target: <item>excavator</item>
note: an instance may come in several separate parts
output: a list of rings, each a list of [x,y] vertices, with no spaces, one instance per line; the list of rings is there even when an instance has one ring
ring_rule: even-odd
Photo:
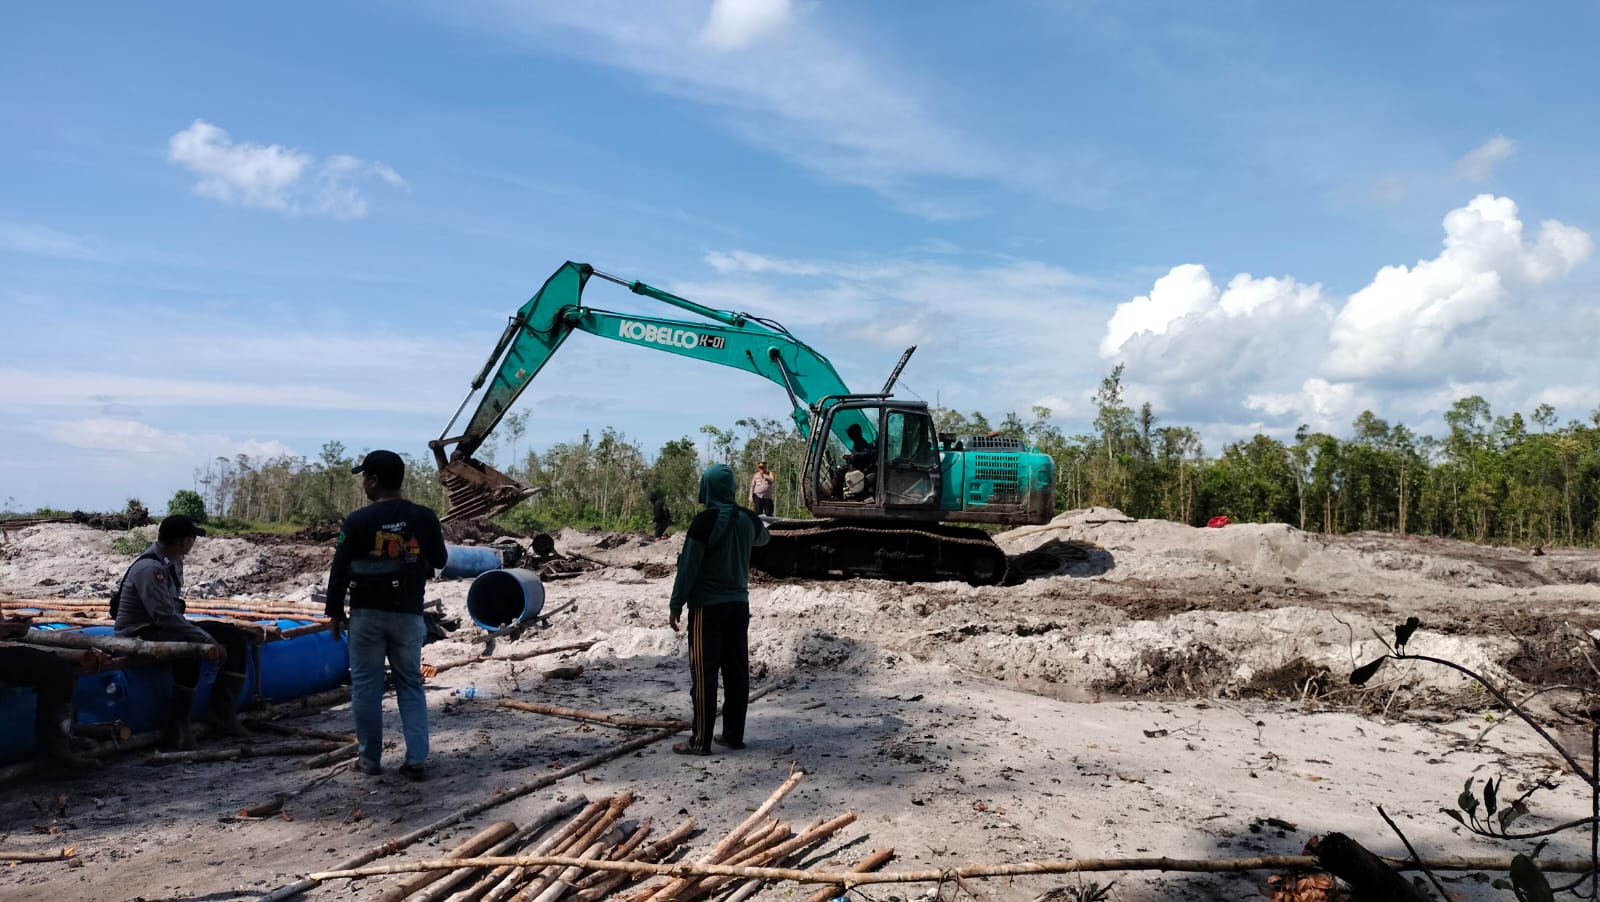
[[[892,390],[915,347],[906,350],[879,393],[852,393],[828,360],[775,321],[750,314],[710,308],[638,281],[628,281],[570,261],[556,271],[511,319],[457,412],[438,439],[430,442],[450,504],[445,520],[490,518],[539,492],[473,457],[515,401],[573,331],[751,372],[784,388],[792,408],[791,417],[807,443],[801,499],[815,519],[770,519],[771,541],[752,557],[753,567],[778,577],[870,577],[905,581],[964,580],[975,585],[1000,583],[1006,575],[1006,556],[983,529],[952,524],[1040,525],[1054,516],[1054,460],[1012,438],[940,434],[925,402],[894,399]],[[593,276],[695,315],[704,321],[686,321],[602,310],[581,303],[585,287]],[[479,389],[483,394],[462,432],[451,433]]]

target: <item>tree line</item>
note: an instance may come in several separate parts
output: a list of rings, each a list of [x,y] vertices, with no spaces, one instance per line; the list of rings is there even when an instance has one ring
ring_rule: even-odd
[[[1089,433],[1068,435],[1052,422],[1051,410],[1036,406],[1028,419],[1012,411],[999,419],[937,407],[932,411],[943,433],[1019,437],[1055,459],[1058,510],[1108,505],[1138,518],[1161,518],[1198,526],[1219,514],[1237,522],[1284,522],[1309,531],[1336,534],[1371,530],[1513,544],[1600,544],[1600,412],[1561,424],[1550,406],[1542,404],[1529,415],[1496,416],[1482,397],[1462,397],[1444,414],[1445,435],[1427,436],[1363,411],[1343,437],[1301,427],[1289,441],[1262,434],[1226,445],[1210,457],[1193,427],[1160,423],[1148,404],[1135,408],[1124,399],[1120,365],[1104,378],[1094,398],[1096,414]],[[544,491],[500,518],[502,525],[525,533],[571,527],[622,531],[648,528],[653,493],[661,493],[680,527],[697,512],[698,477],[707,459],[728,463],[740,478],[742,502],[758,460],[766,460],[775,475],[778,516],[806,517],[799,494],[806,444],[788,420],[749,417],[669,441],[652,453],[613,427],[537,451],[524,448],[527,414],[512,414],[479,456]],[[366,502],[350,468],[361,455],[331,440],[316,458],[217,458],[196,471],[192,498],[173,499],[187,512],[198,506],[215,518],[258,524],[303,524],[334,521]],[[407,495],[442,512],[446,506],[431,457],[408,456]]]

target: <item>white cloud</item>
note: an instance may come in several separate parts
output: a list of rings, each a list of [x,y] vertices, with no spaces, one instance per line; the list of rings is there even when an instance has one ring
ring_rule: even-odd
[[[1106,335],[1100,345],[1101,357],[1126,362],[1132,380],[1171,387],[1176,395],[1196,391],[1225,396],[1251,388],[1309,350],[1312,359],[1323,346],[1333,308],[1324,300],[1320,285],[1303,285],[1290,278],[1256,278],[1248,274],[1238,274],[1220,289],[1203,266],[1188,264],[1175,267],[1155,284],[1150,294],[1119,305],[1108,323]]]
[[[43,226],[4,222],[0,222],[0,250],[34,256],[53,257],[67,259],[93,259],[100,255],[98,251],[75,237]]]
[[[1046,156],[1015,147],[997,147],[944,121],[932,111],[940,99],[927,93],[930,74],[899,74],[884,55],[856,49],[850,35],[830,31],[815,5],[799,7],[775,0],[719,2],[708,11],[704,0],[663,0],[643,5],[625,0],[594,0],[581,4],[521,4],[504,0],[480,27],[501,34],[509,25],[550,50],[574,55],[638,75],[650,89],[717,110],[729,130],[748,143],[836,181],[874,190],[907,211],[933,219],[967,216],[989,204],[987,198],[950,198],[951,181],[978,181],[1033,188],[1042,182],[1054,187],[1069,170],[1082,190],[1101,191],[1105,169],[1089,160],[1063,160],[1063,150]],[[664,47],[691,47],[702,41],[717,41],[732,49],[759,46],[759,52],[663,52]],[[482,6],[452,12],[465,19],[483,19]],[[930,190],[931,180],[943,180],[939,191]]]
[[[1313,377],[1305,381],[1298,391],[1285,393],[1253,393],[1246,396],[1245,407],[1279,419],[1288,417],[1298,423],[1307,424],[1315,430],[1337,435],[1364,409],[1373,405],[1377,399],[1369,395],[1359,393],[1355,385],[1348,383],[1331,383],[1324,379]]]
[[[1590,255],[1594,244],[1586,232],[1552,220],[1544,222],[1534,243],[1525,242],[1516,205],[1510,199],[1481,194],[1465,207],[1453,210],[1444,218],[1445,248],[1437,258],[1420,261],[1411,269],[1400,265],[1384,267],[1369,285],[1354,294],[1333,323],[1330,350],[1324,362],[1325,375],[1340,380],[1401,379],[1434,379],[1466,364],[1463,353],[1478,358],[1481,348],[1460,347],[1456,342],[1497,313],[1511,313],[1526,300],[1528,290],[1564,275]]]
[[[200,177],[193,190],[198,195],[229,204],[296,214],[324,215],[347,220],[366,216],[367,202],[353,181],[373,176],[395,187],[405,183],[392,168],[347,155],[334,155],[319,163],[313,156],[275,144],[265,145],[233,141],[224,129],[198,118],[190,126],[169,138],[168,158]]]
[[[1471,182],[1484,182],[1492,176],[1494,167],[1514,154],[1516,147],[1516,143],[1502,135],[1496,135],[1458,160],[1454,170],[1457,178]]]
[[[789,17],[791,6],[789,0],[713,0],[708,19],[700,34],[700,43],[717,50],[737,50],[749,45],[782,26]]]
[[[167,432],[133,419],[97,417],[71,420],[50,420],[35,424],[35,430],[68,447],[141,455],[160,455],[183,461],[209,460],[218,456],[231,458],[241,454],[251,457],[273,457],[296,454],[293,449],[275,440],[238,439],[218,434]]]

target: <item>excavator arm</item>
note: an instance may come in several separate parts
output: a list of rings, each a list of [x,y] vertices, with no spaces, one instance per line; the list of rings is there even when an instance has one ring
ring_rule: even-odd
[[[749,314],[712,309],[637,281],[627,281],[601,273],[586,264],[567,262],[515,313],[456,414],[439,439],[430,442],[452,505],[446,519],[485,517],[509,508],[536,491],[472,458],[510,408],[572,332],[576,331],[750,372],[784,387],[793,408],[791,416],[803,435],[809,436],[812,408],[826,399],[851,394],[829,361],[778,324]],[[696,314],[706,322],[692,322],[612,312],[582,305],[582,293],[592,275],[628,288],[632,292]],[[848,447],[844,431],[852,424],[859,425],[870,440],[876,427],[867,416],[834,416],[831,428]],[[478,404],[461,434],[450,435],[472,397],[482,389]]]

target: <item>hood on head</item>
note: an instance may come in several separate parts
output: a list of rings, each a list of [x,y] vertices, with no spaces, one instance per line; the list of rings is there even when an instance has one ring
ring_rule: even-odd
[[[698,498],[699,502],[708,506],[730,506],[735,504],[736,490],[736,482],[732,470],[725,464],[716,463],[707,467],[700,479]]]

